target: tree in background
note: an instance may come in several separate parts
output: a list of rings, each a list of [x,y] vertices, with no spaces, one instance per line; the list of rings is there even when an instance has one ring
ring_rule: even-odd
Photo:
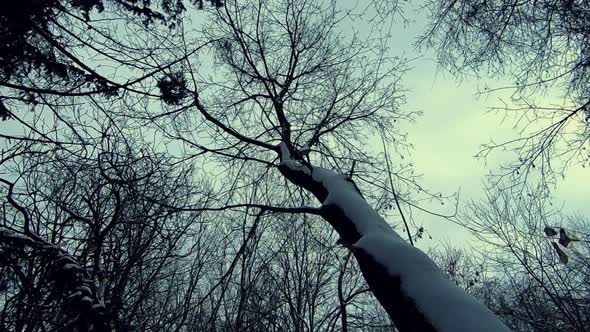
[[[529,189],[524,195],[514,195],[508,192],[497,190],[490,193],[484,202],[471,202],[462,217],[464,223],[478,239],[481,247],[481,255],[485,260],[488,269],[496,272],[491,275],[496,286],[490,287],[479,296],[488,306],[502,317],[514,330],[525,331],[587,331],[590,320],[590,309],[587,304],[590,287],[588,272],[590,268],[589,222],[582,216],[566,216],[550,205],[550,200],[544,197],[542,189]]]
[[[565,216],[551,206],[548,193],[571,166],[588,167],[590,146],[589,124],[590,22],[590,8],[587,1],[433,1],[425,3],[431,22],[417,45],[423,48],[435,48],[440,64],[459,77],[471,74],[506,79],[514,84],[490,89],[486,86],[481,94],[489,94],[499,91],[510,91],[510,102],[497,109],[514,119],[520,136],[513,140],[485,145],[479,156],[486,157],[494,150],[511,150],[517,157],[493,174],[492,187],[482,202],[471,202],[460,220],[483,243],[482,254],[492,270],[496,272],[487,291],[477,295],[514,330],[533,331],[586,331],[588,324],[588,224],[583,216]],[[548,96],[554,97],[552,101],[542,101]]]
[[[76,330],[126,330],[136,327],[146,330],[168,327],[170,316],[181,314],[189,309],[181,303],[165,306],[166,295],[170,296],[178,292],[174,277],[199,278],[199,273],[182,275],[183,268],[178,257],[190,257],[193,261],[188,265],[203,264],[204,247],[198,247],[200,254],[193,254],[197,247],[184,243],[189,238],[195,241],[208,234],[204,232],[195,238],[189,235],[202,227],[200,214],[172,211],[162,207],[163,202],[176,203],[201,194],[199,185],[192,181],[190,169],[170,168],[165,156],[151,152],[148,147],[130,135],[121,135],[116,124],[96,118],[91,129],[70,122],[70,126],[77,129],[69,147],[47,147],[47,143],[36,141],[32,134],[29,141],[21,140],[6,151],[3,166],[16,168],[18,188],[11,184],[7,196],[13,207],[5,206],[0,243],[3,250],[2,267],[5,277],[3,291],[3,309],[0,315],[0,326],[7,331],[15,331],[51,329]],[[81,123],[89,118],[79,117]],[[93,136],[96,129],[100,135]]]
[[[421,48],[436,48],[439,63],[456,75],[462,76],[469,72],[480,75],[508,79],[513,85],[491,89],[485,88],[483,94],[505,89],[512,92],[510,105],[502,108],[508,116],[513,117],[522,134],[519,138],[498,144],[494,143],[487,145],[479,155],[486,156],[493,150],[512,149],[517,159],[504,166],[499,177],[509,176],[509,185],[517,185],[526,182],[530,174],[548,184],[552,184],[564,175],[567,168],[573,165],[589,166],[590,112],[589,90],[590,74],[590,8],[587,1],[533,1],[435,0],[426,2],[425,7],[429,14],[430,26],[417,43]],[[555,102],[539,101],[552,89],[559,92]]]

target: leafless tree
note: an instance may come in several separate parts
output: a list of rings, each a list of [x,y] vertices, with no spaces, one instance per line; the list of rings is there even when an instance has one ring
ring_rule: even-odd
[[[438,297],[433,294],[426,299],[402,286],[415,280],[426,280],[418,288],[425,292],[449,288],[449,298],[438,298],[457,305],[455,321],[467,322],[465,317],[477,315],[490,322],[485,328],[506,329],[491,313],[450,282],[426,255],[402,239],[371,205],[381,210],[393,200],[392,182],[398,183],[396,190],[406,203],[411,203],[409,192],[425,193],[404,163],[399,170],[390,170],[380,150],[370,147],[382,135],[387,144],[395,143],[397,162],[406,152],[405,136],[398,130],[397,121],[412,121],[414,114],[403,112],[400,106],[402,100],[398,83],[404,67],[401,59],[388,57],[383,43],[370,30],[349,37],[338,33],[337,26],[353,22],[354,17],[333,2],[289,1],[253,1],[249,2],[226,2],[224,7],[211,12],[211,24],[190,34],[184,34],[175,57],[187,59],[181,64],[183,75],[170,78],[183,93],[182,100],[169,104],[164,112],[151,110],[131,117],[148,119],[171,141],[183,143],[187,152],[180,157],[196,162],[205,155],[213,174],[224,174],[216,193],[219,209],[238,208],[258,208],[277,213],[304,213],[324,219],[341,236],[339,242],[351,250],[371,290],[400,330],[445,330],[444,318],[425,308]],[[199,36],[212,42],[213,62],[199,66],[192,53],[196,42],[190,35]],[[254,185],[264,189],[256,201],[244,201],[240,190]],[[421,278],[412,278],[412,266],[419,266]],[[261,174],[257,180],[250,179],[245,173]],[[321,207],[310,207],[315,201],[322,203]],[[394,181],[387,176],[392,171]]]
[[[529,189],[524,195],[518,196],[502,191],[492,191],[484,202],[472,202],[463,217],[466,224],[480,240],[481,252],[486,259],[487,268],[497,272],[492,276],[496,278],[496,286],[490,288],[485,302],[516,330],[533,331],[587,331],[590,317],[587,302],[590,287],[588,277],[590,251],[587,220],[580,216],[566,216],[550,204],[550,200],[543,197],[538,190]]]
[[[178,270],[181,262],[194,260],[194,264],[203,264],[204,246],[197,247],[189,242],[202,243],[201,237],[207,235],[199,213],[184,213],[164,208],[166,202],[173,206],[196,196],[204,198],[204,192],[191,178],[191,169],[171,168],[165,156],[154,152],[129,135],[121,136],[116,125],[107,119],[100,128],[98,119],[91,128],[78,127],[71,140],[77,143],[71,150],[36,140],[34,134],[29,135],[30,140],[20,140],[5,152],[3,171],[16,178],[14,183],[2,178],[9,205],[5,204],[1,242],[3,250],[2,269],[9,275],[15,276],[4,291],[2,318],[3,330],[12,331],[64,328],[70,330],[128,329],[134,326],[145,330],[166,326],[190,307],[182,304],[164,305],[169,296],[186,288],[175,289],[174,277],[200,278],[194,270]]]

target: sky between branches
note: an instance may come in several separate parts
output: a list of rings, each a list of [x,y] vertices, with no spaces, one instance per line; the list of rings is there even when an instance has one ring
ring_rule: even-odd
[[[402,83],[406,91],[407,102],[403,107],[422,111],[423,115],[413,124],[404,124],[414,147],[412,158],[417,174],[423,174],[421,184],[431,191],[450,194],[460,189],[459,208],[466,200],[484,198],[485,176],[503,162],[516,156],[509,154],[494,153],[485,161],[474,158],[482,144],[494,139],[497,143],[518,136],[510,119],[503,120],[502,114],[488,112],[488,108],[500,105],[500,99],[508,100],[508,93],[499,93],[477,97],[478,88],[486,84],[492,87],[500,87],[508,84],[490,79],[471,78],[460,81],[436,66],[433,52],[418,52],[413,45],[418,35],[423,32],[426,21],[425,13],[418,11],[419,3],[404,6],[404,17],[411,22],[406,27],[398,17],[391,29],[392,35],[388,42],[391,54],[413,59],[409,64],[410,69],[404,76]],[[562,206],[565,213],[579,212],[583,215],[590,215],[590,208],[587,203],[587,189],[590,185],[590,179],[586,169],[576,165],[569,170],[565,179],[561,181],[553,192],[555,206]],[[433,241],[419,241],[420,246],[429,246],[452,241],[456,245],[458,237],[469,238],[466,231],[446,220],[414,210],[414,223],[425,226],[427,234],[433,235]],[[0,121],[0,131],[9,134],[23,133],[17,121]],[[441,205],[437,202],[422,206],[442,214],[453,213],[453,204]],[[559,90],[554,95],[545,97],[549,103],[559,103]],[[380,149],[380,142],[374,142],[376,149]],[[389,220],[395,223],[399,220]]]
[[[484,188],[487,174],[498,168],[501,163],[517,157],[511,153],[492,153],[486,161],[474,157],[491,138],[496,142],[502,142],[518,136],[513,119],[504,119],[503,114],[489,111],[490,107],[501,106],[503,101],[509,101],[509,92],[500,92],[478,97],[478,93],[486,84],[489,88],[507,86],[509,82],[503,82],[487,78],[478,79],[474,77],[459,80],[436,65],[434,52],[417,52],[413,46],[417,36],[423,32],[426,22],[425,13],[420,13],[417,9],[420,3],[414,3],[404,11],[404,17],[412,22],[406,28],[398,19],[397,26],[392,29],[392,37],[389,42],[392,52],[414,60],[410,62],[411,69],[407,72],[402,81],[407,90],[406,94],[407,102],[405,106],[415,110],[420,110],[424,113],[415,123],[408,126],[409,141],[414,144],[413,159],[417,175],[422,173],[422,184],[431,191],[439,191],[446,195],[460,189],[459,208],[469,199],[479,199],[485,196]],[[562,207],[565,214],[578,213],[585,216],[590,215],[590,206],[587,200],[590,178],[588,170],[579,165],[570,168],[565,177],[552,192],[553,206]],[[441,218],[418,212],[413,215],[417,223],[423,222],[426,230],[432,234],[434,241],[421,241],[426,246],[450,242],[457,246],[457,236],[468,238],[467,231]],[[436,203],[424,206],[440,213],[451,213],[455,207]],[[548,104],[560,104],[560,90],[555,90],[551,95],[543,96],[541,100]]]

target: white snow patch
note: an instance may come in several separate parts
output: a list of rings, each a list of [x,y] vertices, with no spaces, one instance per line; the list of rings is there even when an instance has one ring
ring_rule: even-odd
[[[87,286],[83,285],[76,287],[76,290],[79,290],[87,294],[92,294],[92,293],[91,289]]]
[[[60,258],[56,259],[56,263],[63,263],[64,261],[71,264],[77,264],[76,260],[72,257],[68,255],[59,255],[58,257]]]
[[[287,146],[284,142],[279,142],[280,156],[280,161],[281,159],[280,165],[285,166],[293,171],[305,173],[307,175],[311,175],[311,172],[308,166],[303,165],[301,162],[291,159],[291,156]]]
[[[77,291],[67,296],[67,298],[72,298],[77,297],[82,295],[82,292],[81,291]]]
[[[80,301],[83,302],[92,303],[93,301],[90,297],[86,296],[82,297]]]
[[[352,182],[348,181],[346,177],[335,172],[321,167],[314,167],[312,176],[315,181],[321,182],[328,191],[328,196],[323,203],[324,206],[334,205],[338,206],[355,225],[358,232],[362,235],[374,232],[387,234],[397,240],[404,241],[393,229],[362,197]]]
[[[95,310],[101,308],[105,308],[104,304],[102,303],[96,303],[97,304],[93,304],[91,307],[91,309]]]

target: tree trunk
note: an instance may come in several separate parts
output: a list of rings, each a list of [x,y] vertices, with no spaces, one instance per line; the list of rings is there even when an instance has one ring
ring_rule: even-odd
[[[289,181],[308,190],[322,203],[321,215],[339,234],[343,243],[349,247],[356,259],[367,283],[375,296],[387,312],[399,331],[446,331],[450,332],[475,331],[510,331],[489,309],[451,282],[431,259],[419,249],[412,246],[400,237],[393,229],[365,200],[350,179],[333,171],[292,160],[285,144],[280,143],[281,159],[279,170]]]

